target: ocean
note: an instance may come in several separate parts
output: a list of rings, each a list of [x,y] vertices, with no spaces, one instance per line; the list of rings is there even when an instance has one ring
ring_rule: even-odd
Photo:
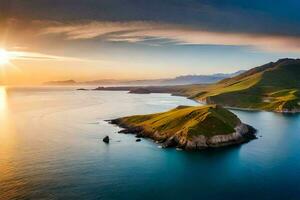
[[[104,121],[106,120],[136,114],[142,114],[166,111],[180,105],[199,105],[195,102],[183,97],[172,96],[168,94],[129,94],[123,91],[78,91],[73,87],[32,87],[0,88],[0,199],[8,200],[13,199],[88,199],[118,200],[123,199],[207,199],[211,200],[254,199],[300,199],[300,115],[294,114],[282,114],[267,112],[252,112],[232,110],[242,121],[251,125],[258,129],[258,139],[245,144],[219,149],[212,149],[195,152],[179,151],[175,149],[161,149],[152,140],[144,139],[140,142],[136,142],[134,135],[118,133],[119,128]],[[107,134],[111,139],[110,143],[106,144],[101,141]]]

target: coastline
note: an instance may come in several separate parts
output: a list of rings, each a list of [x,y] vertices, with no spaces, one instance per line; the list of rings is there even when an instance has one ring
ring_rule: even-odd
[[[159,91],[152,91],[150,88],[154,86],[150,86],[142,87],[146,90],[144,91],[139,91],[135,92],[134,90],[139,89],[139,87],[140,86],[127,86],[125,87],[122,86],[118,87],[99,87],[92,89],[79,88],[76,90],[89,90],[94,91],[92,90],[107,91],[126,91],[130,94],[152,94],[150,93],[159,94],[163,93],[165,94],[169,94],[173,96],[185,97],[186,98],[192,100],[201,105],[209,105],[204,101],[198,100],[179,93],[166,90]],[[271,110],[255,108],[247,108],[231,106],[227,106],[225,105],[219,104],[220,105],[227,109],[232,110],[246,111],[253,112],[269,112],[285,114],[296,114],[300,113],[300,109],[292,110],[284,110],[280,111],[276,110]],[[214,104],[218,104],[218,103],[215,103],[211,102]]]
[[[295,111],[291,111],[287,110],[279,111],[273,110],[275,111],[262,109],[254,108],[246,108],[230,106],[222,105],[225,108],[231,110],[245,111],[252,112],[270,112],[274,113],[289,114],[300,114],[300,109]],[[203,101],[187,97],[183,95],[178,95],[170,93],[167,93],[174,96],[178,96],[185,97],[198,103],[201,105],[209,105],[205,102],[207,101]]]

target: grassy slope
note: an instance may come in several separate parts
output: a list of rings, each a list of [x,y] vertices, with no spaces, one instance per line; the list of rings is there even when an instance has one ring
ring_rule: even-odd
[[[235,107],[259,109],[275,111],[291,110],[300,108],[299,104],[300,74],[300,60],[288,60],[284,59],[274,63],[270,63],[250,70],[236,77],[224,80],[216,84],[210,85],[204,87],[190,86],[182,90],[185,95],[191,98],[210,103],[217,103],[222,105]]]
[[[192,137],[196,135],[200,135],[211,136],[223,134],[229,134],[234,132],[234,128],[240,121],[236,115],[225,109],[219,106],[213,105],[207,106],[196,106],[198,107],[181,106],[166,112],[154,114],[146,115],[140,115],[128,117],[120,118],[121,122],[134,127],[141,127],[147,132],[153,133],[158,131],[162,137],[169,137],[180,131],[180,134],[188,137]]]

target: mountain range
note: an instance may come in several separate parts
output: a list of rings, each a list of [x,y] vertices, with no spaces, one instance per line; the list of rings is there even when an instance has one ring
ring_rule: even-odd
[[[168,79],[164,79],[134,80],[125,80],[105,79],[97,80],[81,82],[78,82],[74,80],[53,81],[45,82],[44,85],[98,85],[141,85],[139,86],[146,85],[178,85],[199,84],[204,84],[215,83],[221,80],[228,78],[233,77],[244,72],[244,70],[241,70],[236,72],[227,74],[223,73],[219,73],[210,75],[184,75],[173,78]]]

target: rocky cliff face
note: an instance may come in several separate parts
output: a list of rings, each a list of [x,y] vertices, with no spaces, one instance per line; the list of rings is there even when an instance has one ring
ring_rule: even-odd
[[[195,136],[191,138],[189,138],[175,134],[175,136],[170,138],[166,139],[166,141],[162,143],[163,147],[167,147],[176,146],[184,149],[191,150],[203,149],[212,147],[213,148],[231,145],[244,143],[256,138],[255,133],[255,129],[252,127],[248,125],[242,123],[235,127],[235,131],[231,134],[225,134],[217,135],[210,137],[205,136],[203,135]]]

